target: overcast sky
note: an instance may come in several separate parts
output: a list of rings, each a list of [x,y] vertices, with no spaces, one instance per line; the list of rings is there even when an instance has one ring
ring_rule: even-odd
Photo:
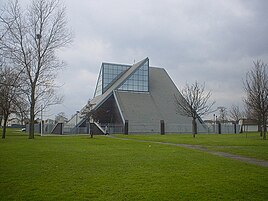
[[[183,88],[187,82],[192,83],[196,80],[201,83],[205,82],[207,89],[212,91],[212,99],[216,101],[216,106],[224,106],[228,108],[233,104],[243,105],[242,99],[244,95],[243,86],[243,78],[248,70],[252,67],[254,60],[260,59],[268,64],[268,1],[264,0],[155,0],[65,0],[69,25],[75,35],[72,47],[60,52],[60,58],[67,63],[67,67],[58,75],[58,82],[62,84],[61,92],[64,96],[64,104],[54,107],[48,113],[52,119],[58,112],[65,112],[69,117],[84,106],[89,98],[93,96],[100,67],[102,62],[110,62],[128,64],[132,64],[147,57],[150,59],[150,66],[164,67],[179,89]]]

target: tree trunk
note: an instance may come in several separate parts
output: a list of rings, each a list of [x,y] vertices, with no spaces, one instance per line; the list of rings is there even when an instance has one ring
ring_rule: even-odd
[[[34,139],[34,129],[35,125],[34,118],[34,110],[32,106],[31,105],[30,111],[30,115],[29,130],[29,139]]]
[[[8,118],[8,115],[4,115],[4,123],[2,133],[2,139],[5,139],[6,135],[6,130]]]
[[[29,130],[29,139],[34,139],[34,132],[35,128],[34,130],[35,124],[34,120],[35,116],[34,114],[35,110],[35,95],[34,91],[33,93],[34,89],[32,89],[31,99],[30,114]]]
[[[267,126],[267,120],[264,114],[263,121],[263,140],[266,140]]]
[[[194,139],[195,137],[195,136],[197,133],[197,127],[196,118],[193,118],[192,121],[192,132]]]
[[[2,125],[2,123],[3,118],[1,114],[0,117],[0,129]]]
[[[263,137],[262,124],[263,123],[258,123],[258,132],[260,132],[260,137]]]

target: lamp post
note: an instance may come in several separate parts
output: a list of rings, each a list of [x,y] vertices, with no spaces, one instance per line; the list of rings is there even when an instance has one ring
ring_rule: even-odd
[[[216,132],[216,117],[214,113],[213,115],[213,128],[215,134]]]

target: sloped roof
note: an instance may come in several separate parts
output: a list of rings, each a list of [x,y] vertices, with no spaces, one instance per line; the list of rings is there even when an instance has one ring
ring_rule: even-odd
[[[129,77],[141,66],[147,61],[150,59],[146,58],[145,59],[135,64],[128,69],[112,84],[103,94],[93,98],[91,101],[91,104],[94,104],[93,110],[97,109],[100,105],[112,95],[114,90],[115,90]]]
[[[162,119],[156,104],[154,104],[152,96],[148,92],[146,93],[125,92],[120,91],[116,91],[115,94],[122,114],[125,120],[128,120],[132,122],[141,122],[146,123],[158,121],[160,119]]]
[[[165,70],[166,69],[161,68],[149,67],[149,93],[142,93],[128,92],[116,91],[115,94],[124,119],[132,122],[141,123],[141,122],[146,123],[154,122],[156,123],[161,120],[165,120],[165,122],[170,123],[185,124],[191,122],[191,118],[183,116],[177,113],[177,110],[174,99],[175,94],[179,98],[181,95],[179,91]]]

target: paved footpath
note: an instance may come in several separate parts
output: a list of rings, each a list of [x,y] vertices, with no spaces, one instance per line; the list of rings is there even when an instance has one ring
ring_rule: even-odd
[[[111,135],[107,135],[107,137],[109,137],[121,140],[128,140],[140,142],[148,142],[150,143],[168,145],[175,146],[192,149],[201,151],[212,154],[218,156],[232,159],[241,161],[247,163],[256,165],[264,167],[268,167],[268,161],[251,158],[233,154],[222,152],[210,150],[200,145],[196,145],[180,144],[166,142],[162,142],[145,140],[134,139],[126,138],[119,138],[121,137]]]

